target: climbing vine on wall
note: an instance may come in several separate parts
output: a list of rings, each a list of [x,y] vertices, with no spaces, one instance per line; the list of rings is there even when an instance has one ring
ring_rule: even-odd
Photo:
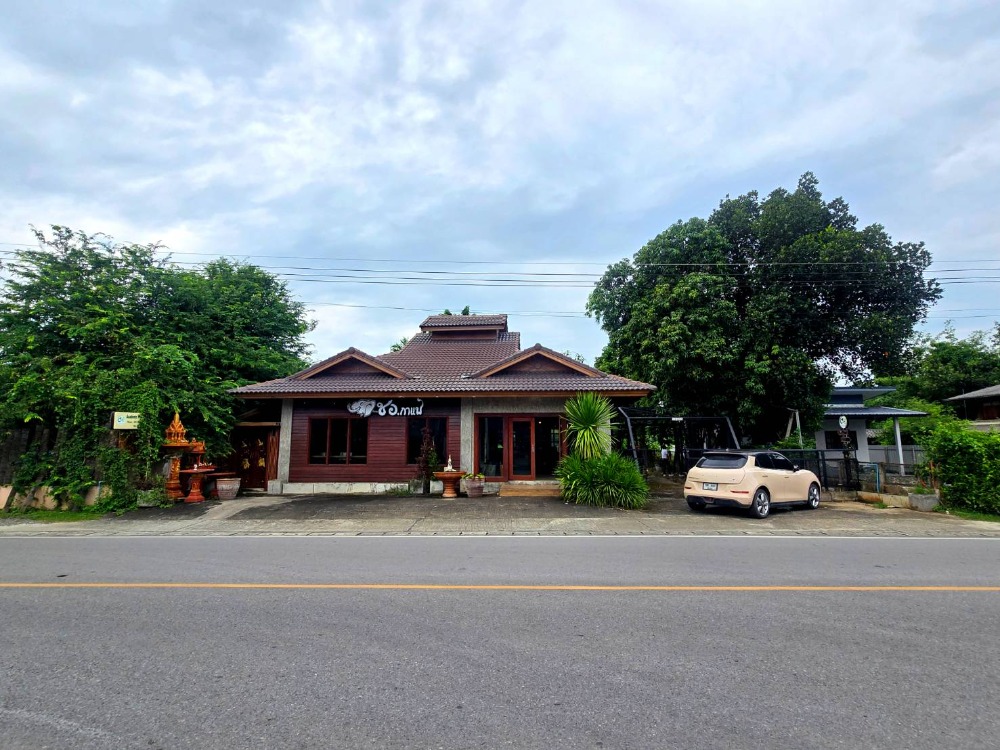
[[[116,243],[113,239],[55,226],[48,233],[35,230],[39,248],[18,251],[0,279],[0,432],[37,423],[43,435],[18,457],[13,485],[23,495],[44,484],[65,506],[78,507],[89,489],[99,483],[111,490],[108,507],[122,507],[134,502],[135,490],[151,482],[159,463],[163,430],[175,410],[180,411],[191,434],[206,441],[210,454],[220,457],[228,450],[228,435],[234,423],[235,402],[229,390],[243,384],[287,375],[303,366],[306,347],[302,336],[312,328],[301,303],[293,299],[284,284],[262,268],[220,258],[195,271],[174,266],[160,246]],[[122,437],[109,429],[113,411],[140,412],[139,428]]]

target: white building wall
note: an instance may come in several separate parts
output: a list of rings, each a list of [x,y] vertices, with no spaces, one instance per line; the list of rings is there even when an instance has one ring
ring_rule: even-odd
[[[869,449],[867,438],[867,421],[863,418],[848,419],[848,431],[856,434],[858,447],[856,457],[859,462],[870,462]],[[838,419],[826,419],[823,423],[820,431],[815,433],[816,448],[840,450],[843,446],[839,444],[826,445],[825,438],[825,431],[839,431]]]

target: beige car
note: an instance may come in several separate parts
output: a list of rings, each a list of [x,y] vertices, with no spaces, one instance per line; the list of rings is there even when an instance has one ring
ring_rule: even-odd
[[[709,506],[724,506],[748,509],[757,518],[766,518],[773,506],[803,504],[812,510],[819,506],[821,492],[819,480],[813,472],[796,467],[784,456],[776,452],[763,450],[759,451],[707,451],[688,472],[684,487],[684,496],[691,510],[702,510]]]

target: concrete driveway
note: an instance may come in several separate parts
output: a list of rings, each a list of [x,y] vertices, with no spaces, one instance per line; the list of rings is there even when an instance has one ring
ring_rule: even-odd
[[[175,535],[356,535],[360,534],[463,535],[727,535],[834,536],[1000,537],[1000,524],[962,519],[939,513],[925,513],[893,508],[881,509],[858,502],[825,502],[816,510],[776,510],[765,520],[753,519],[739,512],[725,509],[691,512],[677,492],[653,494],[649,508],[640,512],[568,505],[556,497],[491,497],[445,500],[439,496],[246,496],[230,501],[210,501],[195,505],[180,504],[167,508],[142,509],[123,515],[71,523],[36,523],[17,518],[0,520],[0,536]]]

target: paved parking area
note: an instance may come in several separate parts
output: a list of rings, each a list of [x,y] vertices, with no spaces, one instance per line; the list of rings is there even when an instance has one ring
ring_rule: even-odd
[[[515,535],[714,535],[1000,537],[1000,524],[966,520],[940,513],[925,513],[893,508],[881,509],[857,502],[824,502],[818,510],[776,509],[768,519],[758,520],[728,508],[692,513],[677,493],[655,493],[648,509],[638,512],[570,505],[555,497],[497,497],[444,499],[439,496],[246,496],[230,501],[211,501],[195,505],[180,504],[167,508],[141,509],[127,514],[74,523],[41,524],[15,518],[0,520],[0,536],[175,535]]]

